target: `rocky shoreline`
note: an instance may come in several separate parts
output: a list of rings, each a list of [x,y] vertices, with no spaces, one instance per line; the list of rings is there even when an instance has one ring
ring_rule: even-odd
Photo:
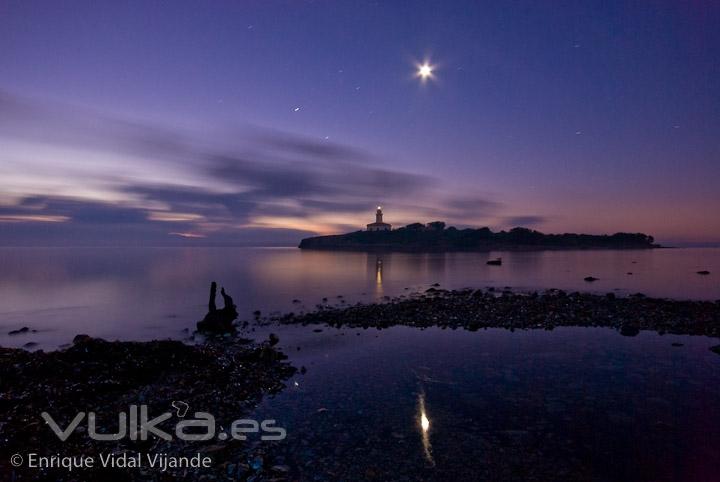
[[[208,470],[168,469],[95,469],[70,472],[64,469],[32,470],[13,467],[5,456],[0,462],[0,480],[132,480],[173,480],[179,477],[189,480],[284,480],[294,478],[296,467],[275,449],[275,442],[211,438],[205,441],[163,440],[152,436],[147,440],[92,441],[87,418],[63,442],[52,433],[39,414],[50,411],[61,429],[69,425],[78,412],[98,412],[98,432],[111,433],[118,430],[118,415],[133,405],[146,405],[152,415],[178,410],[178,402],[190,410],[211,413],[222,428],[250,413],[263,397],[279,392],[297,371],[277,348],[278,338],[274,335],[257,344],[235,333],[211,337],[201,344],[189,345],[179,341],[111,342],[79,334],[69,348],[51,352],[0,348],[0,452],[7,454],[37,452],[45,454],[165,453],[177,456],[207,455],[215,461]],[[241,333],[253,332],[255,325],[292,324],[381,329],[401,325],[419,328],[436,327],[474,331],[489,328],[549,330],[563,326],[609,327],[626,336],[636,336],[642,329],[665,333],[720,337],[720,301],[683,301],[649,298],[639,294],[623,297],[551,290],[541,293],[516,293],[509,290],[445,290],[436,285],[421,293],[403,296],[382,303],[333,306],[325,302],[312,312],[280,315],[237,323]],[[186,415],[178,413],[158,426],[170,430]],[[710,348],[720,355],[720,345]]]
[[[284,382],[297,371],[286,361],[286,356],[275,348],[276,340],[255,343],[236,337],[222,337],[200,345],[187,345],[179,341],[111,342],[79,334],[71,347],[53,352],[0,348],[0,453],[8,454],[0,459],[0,480],[175,480],[179,477],[188,480],[238,479],[253,476],[264,470],[272,474],[271,467],[279,468],[276,474],[282,476],[286,471],[281,460],[263,459],[263,454],[273,444],[248,435],[248,441],[214,438],[204,441],[164,440],[151,435],[147,440],[131,440],[132,427],[128,426],[128,435],[119,441],[96,441],[89,436],[90,422],[85,416],[64,443],[55,435],[40,416],[47,410],[63,431],[80,412],[97,414],[97,433],[118,433],[120,413],[130,414],[131,406],[146,405],[151,419],[166,412],[173,416],[157,426],[172,435],[178,421],[197,418],[195,411],[211,413],[219,427],[225,427],[249,413],[264,396],[278,392],[285,387]],[[28,454],[32,451],[42,455],[89,456],[98,458],[102,454],[166,454],[189,457],[199,454],[212,458],[211,468],[199,471],[185,468],[161,470],[144,466],[140,468],[86,468],[69,471],[65,468],[33,469],[11,466],[9,454]]]
[[[448,290],[432,287],[421,294],[391,299],[384,303],[372,304],[359,304],[343,307],[319,305],[316,312],[300,314],[290,313],[271,319],[279,323],[324,324],[335,327],[385,328],[401,325],[423,328],[434,326],[456,329],[461,328],[473,331],[486,328],[527,329],[551,329],[561,326],[606,327],[617,329],[622,335],[635,336],[642,330],[650,330],[662,333],[701,335],[720,338],[720,301],[686,301],[652,298],[639,294],[621,298],[612,293],[602,295],[556,290],[529,294],[515,293],[508,290],[499,292],[493,288],[482,290]]]

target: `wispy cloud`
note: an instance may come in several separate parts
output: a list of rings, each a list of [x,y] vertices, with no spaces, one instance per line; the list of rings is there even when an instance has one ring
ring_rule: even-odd
[[[460,224],[491,223],[499,220],[504,205],[479,193],[447,194],[440,180],[431,176],[386,168],[383,160],[355,147],[254,127],[230,133],[196,132],[139,122],[131,122],[68,106],[25,100],[0,91],[0,140],[5,147],[0,155],[0,175],[4,180],[0,201],[0,243],[13,244],[29,239],[39,243],[84,244],[107,241],[158,244],[195,241],[207,244],[294,243],[304,236],[359,228],[371,217],[374,204],[381,202],[387,207],[390,220],[396,223],[440,219]],[[515,217],[532,223],[542,222],[540,217]]]

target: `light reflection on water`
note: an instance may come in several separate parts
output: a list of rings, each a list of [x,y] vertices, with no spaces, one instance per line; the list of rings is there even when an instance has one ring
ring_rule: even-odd
[[[427,415],[425,404],[425,395],[422,391],[418,396],[419,426],[421,431],[422,443],[424,455],[428,462],[433,465],[435,464],[432,454],[432,449],[430,441],[430,421]]]
[[[253,417],[276,419],[289,435],[279,448],[291,466],[301,466],[301,480],[358,480],[372,475],[376,480],[684,480],[716,480],[720,455],[720,357],[708,350],[718,339],[641,332],[637,337],[624,337],[609,328],[564,328],[510,332],[499,328],[475,332],[399,327],[381,330],[325,329],[317,334],[312,327],[286,326],[269,328],[280,336],[280,345],[296,366],[307,366],[307,374],[296,376],[300,384],[262,402]]]
[[[238,306],[242,318],[251,318],[251,312],[312,310],[325,297],[331,300],[368,301],[425,290],[435,282],[446,288],[509,286],[521,290],[553,288],[625,293],[643,292],[648,295],[681,298],[720,299],[720,249],[674,249],[635,251],[570,251],[459,253],[369,253],[302,251],[292,248],[0,248],[0,345],[21,346],[31,340],[48,348],[69,342],[76,333],[83,333],[115,339],[148,339],[160,337],[180,337],[182,328],[193,328],[196,321],[203,316],[209,282],[215,279],[230,292]],[[6,332],[24,326],[39,329],[33,336],[8,337]],[[503,257],[503,266],[486,266],[486,260]],[[600,279],[592,284],[582,281],[588,274]],[[710,276],[696,275],[697,270],[710,270]]]

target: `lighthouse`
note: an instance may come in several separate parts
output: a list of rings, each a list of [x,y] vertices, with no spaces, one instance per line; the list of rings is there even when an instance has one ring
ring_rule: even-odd
[[[390,231],[392,226],[389,224],[383,222],[383,212],[381,206],[377,206],[376,215],[376,219],[374,223],[367,224],[367,231]]]

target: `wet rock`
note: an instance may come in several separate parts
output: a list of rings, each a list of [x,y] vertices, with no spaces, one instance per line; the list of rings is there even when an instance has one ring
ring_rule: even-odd
[[[624,336],[633,337],[638,335],[640,331],[638,328],[632,325],[625,324],[620,327],[620,334]]]
[[[672,344],[671,342],[671,346],[676,347],[681,347],[685,345],[682,343],[677,342],[673,342]]]
[[[263,468],[264,461],[262,456],[257,456],[249,460],[250,469],[251,468],[257,471]]]
[[[452,329],[461,328],[476,330],[492,327],[511,329],[550,329],[563,326],[604,326],[616,329],[626,336],[635,336],[641,329],[680,334],[700,334],[710,336],[720,336],[720,304],[706,301],[679,301],[649,298],[641,294],[621,297],[614,293],[602,295],[554,290],[528,295],[520,293],[505,292],[498,296],[496,291],[448,291],[431,289],[425,294],[418,294],[410,298],[396,298],[384,303],[360,304],[339,308],[335,307],[290,318],[277,318],[279,322],[359,328],[385,328],[397,325],[413,326],[421,329],[433,326]]]
[[[279,340],[279,337],[273,333],[270,333],[269,336],[269,342],[270,346],[274,346],[278,344]]]
[[[265,344],[237,343],[233,340],[195,345],[186,345],[179,341],[125,342],[110,342],[80,334],[69,348],[46,353],[0,348],[0,391],[2,395],[2,452],[23,453],[37,449],[39,443],[49,453],[72,453],[93,454],[108,447],[77,431],[65,442],[47,435],[47,427],[39,422],[36,407],[52,407],[53,416],[60,420],[71,420],[80,407],[99,407],[106,413],[126,412],[131,404],[147,404],[149,413],[156,414],[172,411],[171,402],[181,400],[193,410],[211,409],[219,424],[224,426],[250,412],[265,394],[276,393],[283,388],[284,381],[295,374],[295,369],[284,361],[286,357]],[[205,471],[188,473],[183,469],[170,469],[166,472],[148,468],[144,476],[128,478],[124,473],[120,478],[92,469],[84,470],[81,477],[69,477],[66,469],[50,469],[42,473],[40,478],[22,476],[21,480],[154,480],[225,480],[226,475],[237,473],[234,467],[220,463]],[[217,453],[216,460],[246,460],[243,444],[218,443],[214,440],[186,445],[166,444],[157,440],[148,443],[125,438],[113,444],[113,451],[143,452],[152,449],[180,456],[191,456],[199,452]],[[174,427],[174,418],[157,428],[171,432]],[[103,432],[111,427],[101,426]]]
[[[704,270],[700,270],[702,271],[697,271],[697,274],[702,275],[709,275],[710,273],[710,271]]]
[[[719,355],[720,355],[720,345],[715,345],[717,346],[710,347],[710,350]]]
[[[598,280],[598,278],[592,276],[588,276],[584,278],[584,281],[589,282],[593,282]]]

